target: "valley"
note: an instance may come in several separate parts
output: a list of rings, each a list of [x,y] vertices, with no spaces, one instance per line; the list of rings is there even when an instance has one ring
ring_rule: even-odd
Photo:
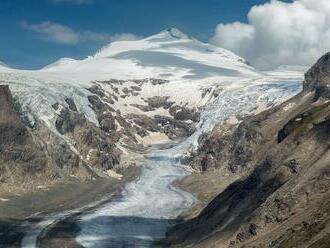
[[[301,213],[308,208],[311,217],[321,207],[318,202],[324,195],[313,197],[316,190],[327,192],[327,144],[318,140],[319,135],[327,135],[327,67],[327,58],[323,59],[304,79],[305,67],[284,66],[272,71],[259,71],[234,53],[197,40],[174,28],[170,28],[147,38],[131,41],[115,41],[104,47],[92,56],[81,60],[63,58],[39,70],[19,70],[0,65],[0,100],[6,107],[0,111],[1,144],[0,171],[0,207],[4,214],[0,216],[5,231],[0,231],[0,244],[10,247],[57,247],[58,241],[70,247],[253,247],[266,247],[270,244],[290,242],[280,229],[286,230],[302,221]],[[320,237],[324,238],[327,229],[322,227]],[[298,173],[304,173],[304,180],[299,180]],[[317,165],[310,173],[307,166]],[[314,186],[315,177],[322,185]],[[323,215],[318,219],[327,223]],[[297,243],[302,239],[297,232]]]

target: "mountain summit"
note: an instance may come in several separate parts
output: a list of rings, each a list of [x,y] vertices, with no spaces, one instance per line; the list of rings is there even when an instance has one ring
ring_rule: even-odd
[[[170,80],[198,80],[206,78],[221,76],[229,76],[258,75],[254,68],[246,64],[244,59],[229,51],[198,40],[190,37],[179,30],[175,28],[170,28],[143,39],[131,41],[117,41],[105,46],[94,55],[83,60],[61,59],[54,63],[45,67],[43,70],[50,72],[61,72],[63,75],[70,74],[70,78],[76,78],[81,81],[95,79],[117,78],[121,79],[144,78],[162,78]]]
[[[184,33],[180,30],[174,27],[169,27],[171,28],[166,29],[155,35],[153,36],[165,36],[170,38],[179,39],[191,39],[189,38],[191,37]],[[152,35],[151,37],[153,37]]]

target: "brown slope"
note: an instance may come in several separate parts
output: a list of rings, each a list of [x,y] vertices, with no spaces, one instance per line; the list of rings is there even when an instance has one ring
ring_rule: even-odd
[[[2,190],[7,186],[21,183],[24,179],[24,177],[28,178],[33,175],[43,173],[47,165],[47,158],[35,142],[20,118],[17,112],[19,105],[14,100],[8,86],[4,85],[0,85],[0,152],[0,180],[2,184]]]

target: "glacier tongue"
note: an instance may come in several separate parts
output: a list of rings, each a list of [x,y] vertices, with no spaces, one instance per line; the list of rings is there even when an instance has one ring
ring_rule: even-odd
[[[166,151],[160,151],[149,154],[146,164],[139,179],[126,185],[121,197],[115,199],[92,212],[80,216],[80,226],[81,230],[76,239],[78,243],[86,247],[102,248],[107,247],[152,247],[153,241],[164,237],[167,230],[177,216],[192,206],[196,200],[191,194],[183,191],[172,186],[173,182],[188,175],[188,171],[182,166],[176,163]]]

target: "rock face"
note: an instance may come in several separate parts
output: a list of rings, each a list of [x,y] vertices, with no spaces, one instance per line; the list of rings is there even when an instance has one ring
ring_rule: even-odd
[[[0,85],[0,148],[0,182],[5,185],[15,184],[23,180],[22,176],[23,174],[26,178],[33,177],[41,173],[45,172],[48,162],[47,158],[44,152],[34,140],[32,136],[22,122],[16,110],[18,109],[18,103],[14,101],[8,86],[4,85]]]
[[[330,97],[330,53],[327,53],[319,59],[317,63],[305,74],[305,80],[303,86],[304,90],[315,90],[316,92],[316,97]]]
[[[257,128],[261,121],[266,118],[268,112],[264,112],[264,113],[255,118],[246,118],[242,123],[237,126],[227,124],[221,125],[217,125],[210,133],[205,136],[200,137],[199,141],[200,145],[196,153],[192,156],[192,160],[191,164],[193,168],[202,171],[219,168],[219,166],[226,167],[230,172],[234,173],[243,168],[249,168],[254,159],[254,151],[258,145],[262,142],[262,134]]]
[[[115,147],[115,143],[119,141],[119,137],[115,132],[115,128],[116,128],[114,120],[110,112],[98,115],[100,126],[100,129],[88,121],[83,115],[63,107],[55,123],[57,129],[62,135],[66,135],[70,140],[74,141],[75,147],[90,165],[94,168],[99,168],[105,170],[113,169],[119,162],[120,151]]]
[[[330,70],[329,53],[318,61],[306,75],[303,92],[279,106],[257,115],[246,118],[238,125],[219,124],[211,133],[201,138],[199,151],[192,157],[192,166],[201,171],[223,170],[227,171],[227,177],[240,175],[238,180],[230,181],[223,191],[219,193],[197,217],[183,222],[169,231],[166,244],[180,247],[328,247],[330,240],[329,232],[330,220],[330,183],[329,179],[330,171],[330,121],[329,88]],[[223,179],[217,178],[220,184]]]
[[[200,114],[196,109],[192,109],[185,106],[180,106],[176,105],[171,107],[170,107],[169,111],[172,116],[177,120],[185,121],[189,120],[194,122],[198,122],[200,119]]]

